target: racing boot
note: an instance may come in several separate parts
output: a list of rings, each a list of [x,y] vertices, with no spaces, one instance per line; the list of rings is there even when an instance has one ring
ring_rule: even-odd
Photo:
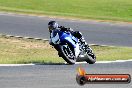
[[[59,57],[62,57],[62,53],[60,52],[58,52]]]

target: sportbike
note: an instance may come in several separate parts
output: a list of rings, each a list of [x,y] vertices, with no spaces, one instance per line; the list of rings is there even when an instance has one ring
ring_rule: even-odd
[[[67,63],[71,64],[75,64],[75,62],[78,62],[85,61],[90,64],[94,64],[96,61],[96,57],[92,50],[89,46],[87,46],[81,42],[78,38],[74,37],[70,32],[61,31],[57,30],[52,30],[51,37],[51,41],[53,44],[58,46],[58,50],[57,48],[58,52],[60,58],[61,56]]]

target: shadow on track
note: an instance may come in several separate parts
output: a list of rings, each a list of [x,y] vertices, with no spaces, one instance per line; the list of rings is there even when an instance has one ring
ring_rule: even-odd
[[[40,65],[69,65],[71,64],[63,63],[33,63],[31,64]]]

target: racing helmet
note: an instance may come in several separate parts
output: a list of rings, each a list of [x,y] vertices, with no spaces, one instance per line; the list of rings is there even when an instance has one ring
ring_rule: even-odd
[[[59,26],[58,23],[55,21],[50,21],[48,24],[48,29],[50,33],[53,29],[59,28],[57,27]]]

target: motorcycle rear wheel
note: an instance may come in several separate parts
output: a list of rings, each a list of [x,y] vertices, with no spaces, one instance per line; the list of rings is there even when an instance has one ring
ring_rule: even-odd
[[[90,64],[94,64],[96,62],[96,58],[95,54],[94,54],[92,49],[88,46],[87,47],[88,52],[87,50],[88,59],[85,61]]]
[[[96,56],[92,53],[90,54],[88,54],[88,58],[89,56],[88,60],[85,61],[90,64],[94,64],[96,61]]]

